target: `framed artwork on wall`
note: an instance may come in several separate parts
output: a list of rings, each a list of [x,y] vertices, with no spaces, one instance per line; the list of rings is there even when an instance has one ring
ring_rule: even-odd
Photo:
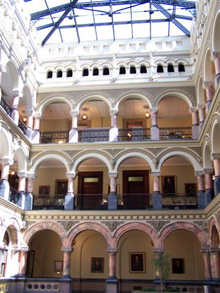
[[[176,182],[176,176],[170,175],[172,176],[161,176],[162,189],[162,193],[167,194],[173,194],[177,193]]]
[[[58,273],[63,271],[63,261],[61,260],[55,260],[54,263],[54,271]]]
[[[91,272],[94,273],[104,273],[104,258],[102,257],[92,257],[91,260]]]
[[[39,186],[39,195],[42,196],[48,196],[50,193],[50,186]]]
[[[182,258],[172,258],[172,273],[175,274],[184,274],[184,259]]]
[[[196,184],[197,183],[185,183],[185,194],[188,195],[196,196],[197,191]]]
[[[65,196],[67,194],[68,188],[68,180],[62,179],[64,180],[57,179],[59,180],[56,180],[55,190],[55,194],[61,196]]]
[[[145,254],[144,252],[138,253],[140,252],[136,253],[131,252],[130,254],[129,252],[129,261],[130,273],[145,273]]]

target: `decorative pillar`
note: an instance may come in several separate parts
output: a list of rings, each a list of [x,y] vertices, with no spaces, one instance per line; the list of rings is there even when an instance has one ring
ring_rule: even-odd
[[[214,166],[215,179],[214,182],[214,193],[216,197],[220,192],[220,154],[213,153],[212,156],[212,158]]]
[[[202,130],[205,119],[205,105],[198,105],[199,113],[199,134]]]
[[[2,159],[1,158],[0,163],[2,166],[1,174],[0,187],[0,196],[7,200],[10,200],[10,188],[9,184],[8,179],[10,165],[11,161],[10,163],[9,159]]]
[[[211,270],[210,254],[210,250],[208,249],[202,249],[201,251],[203,255],[204,264],[205,272],[205,280],[210,280],[212,279]]]
[[[34,180],[36,179],[36,175],[34,174],[28,174],[27,177],[28,178],[27,187],[26,197],[25,204],[25,210],[32,210],[33,208],[33,190]]]
[[[213,188],[212,183],[213,169],[204,169],[205,175],[205,204],[206,206],[211,202],[212,198],[212,192]]]
[[[13,97],[12,106],[12,110],[11,117],[16,125],[18,125],[19,121],[19,114],[18,110],[19,100],[19,95],[17,95]]]
[[[32,140],[33,124],[33,111],[25,111],[25,113],[27,116],[27,132],[26,134],[29,139]]]
[[[38,113],[35,113],[34,118],[35,116],[34,129],[32,139],[32,143],[36,143],[39,144],[40,142],[40,121],[41,115],[38,111]]]
[[[192,119],[192,138],[194,139],[198,139],[199,135],[199,130],[198,115],[198,109],[195,107],[191,107]]]
[[[25,191],[26,185],[26,173],[24,172],[18,172],[17,174],[19,178],[18,194],[18,198],[17,205],[23,209],[25,209],[25,193],[26,189]]]
[[[197,178],[197,188],[198,192],[197,193],[198,209],[204,209],[206,207],[205,202],[204,184],[204,175],[203,171],[197,171],[195,175]]]
[[[153,209],[156,210],[161,210],[162,208],[162,197],[160,191],[160,180],[161,173],[159,172],[152,172],[153,180],[153,190],[152,201]]]
[[[159,129],[157,123],[157,118],[158,108],[152,108],[150,109],[151,113],[152,120],[151,131],[151,140],[159,140]]]
[[[108,248],[109,258],[109,275],[107,280],[106,281],[106,293],[117,293],[118,291],[118,281],[116,275],[116,254],[118,251],[118,249],[116,248]]]
[[[215,67],[215,88],[217,89],[218,86],[220,82],[220,52],[213,52],[214,61]]]
[[[70,143],[77,142],[78,142],[78,123],[79,111],[77,110],[71,110],[70,113],[72,117],[72,127],[69,133],[69,141]]]
[[[116,184],[116,180],[118,176],[118,173],[107,173],[109,174],[110,182],[110,192],[108,196],[108,210],[117,210],[117,204],[118,206],[117,201],[118,201],[117,196]]]
[[[26,276],[27,260],[29,248],[27,247],[21,247],[19,253],[20,251],[19,256],[19,267],[18,276],[20,277],[24,277]]]
[[[206,114],[208,114],[212,100],[212,99],[214,95],[215,89],[214,91],[214,86],[212,81],[205,81],[204,84],[205,89],[206,93],[206,97],[207,101],[206,106]]]
[[[68,189],[67,193],[65,197],[64,209],[67,210],[74,210],[75,208],[75,203],[74,186],[74,180],[76,177],[76,173],[69,173],[71,174],[66,174],[66,176],[68,179]]]
[[[61,250],[63,253],[63,278],[70,278],[70,269],[71,253],[73,252],[73,248],[63,247],[62,246]]]
[[[215,280],[219,281],[220,279],[220,249],[218,248],[211,248],[210,252],[211,260],[212,279]]]
[[[111,127],[109,131],[109,141],[111,142],[118,141],[118,133],[117,120],[117,116],[118,110],[112,109],[110,109],[111,121]]]

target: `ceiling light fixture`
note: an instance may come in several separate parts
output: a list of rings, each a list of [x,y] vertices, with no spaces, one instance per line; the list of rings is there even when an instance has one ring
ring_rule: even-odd
[[[149,118],[151,116],[150,112],[147,112],[144,114],[145,118]]]
[[[88,119],[88,117],[86,113],[84,113],[81,117],[83,121],[84,119],[84,121]]]

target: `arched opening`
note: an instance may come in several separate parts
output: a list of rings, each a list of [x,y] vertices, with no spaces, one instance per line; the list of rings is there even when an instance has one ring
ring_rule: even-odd
[[[219,238],[218,230],[217,230],[216,226],[214,226],[212,227],[211,236],[211,247],[214,248],[219,248],[220,241]]]
[[[53,77],[53,73],[50,69],[47,73],[47,79],[51,79]]]
[[[168,69],[167,67],[168,73],[170,73],[174,72],[174,68],[173,64],[168,64]]]
[[[82,74],[83,77],[89,76],[89,70],[86,68],[84,68]]]
[[[104,67],[103,71],[103,75],[109,75],[110,74],[109,69],[108,67]]]
[[[62,78],[63,74],[62,70],[58,70],[57,73],[57,78]]]
[[[163,73],[164,71],[164,69],[162,65],[160,64],[158,64],[157,67],[157,73]]]
[[[136,74],[136,67],[135,66],[131,66],[130,69],[130,74]]]
[[[72,77],[73,76],[73,72],[72,69],[68,69],[67,72],[67,77]]]
[[[99,75],[99,71],[98,68],[94,68],[93,71],[93,76],[98,76]]]
[[[147,67],[145,65],[141,65],[140,70],[141,75],[142,74],[147,73]]]
[[[63,254],[61,250],[61,245],[62,245],[60,237],[52,230],[43,230],[36,233],[32,238],[29,245],[28,260],[27,267],[27,271],[26,273],[28,277],[33,278],[58,278],[62,277],[63,267]]]
[[[6,275],[6,269],[8,257],[8,251],[10,248],[10,240],[8,231],[6,231],[4,235],[3,241],[4,247],[4,249],[1,249],[0,252],[0,277],[5,277]]]
[[[185,67],[183,63],[179,63],[178,66],[178,72],[185,72]]]
[[[126,70],[124,66],[121,66],[119,70],[119,74],[122,75],[126,74]]]

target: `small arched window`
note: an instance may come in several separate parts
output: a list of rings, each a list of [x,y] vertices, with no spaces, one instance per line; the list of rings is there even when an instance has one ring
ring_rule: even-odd
[[[141,65],[140,70],[141,75],[142,74],[147,73],[147,69],[145,65]]]
[[[163,66],[160,64],[158,64],[157,69],[157,73],[163,73],[164,71]]]
[[[174,66],[172,64],[168,64],[168,71],[169,73],[174,72]]]
[[[53,74],[53,72],[52,71],[48,71],[47,73],[47,77],[48,79],[52,78]]]
[[[62,78],[63,74],[64,73],[60,70],[58,70],[57,73],[57,78]]]
[[[121,66],[119,72],[120,76],[122,74],[126,74],[126,70],[124,66]]]
[[[68,69],[67,72],[67,77],[72,77],[73,76],[73,72],[72,69]]]
[[[94,68],[93,71],[93,76],[98,76],[99,75],[99,71],[98,68]]]
[[[130,69],[130,74],[136,74],[136,70],[135,66],[131,66]]]
[[[185,66],[181,63],[179,63],[178,66],[178,72],[185,72]]]
[[[105,67],[103,70],[103,75],[109,75],[110,73],[109,72],[109,68]]]
[[[89,72],[87,68],[84,68],[83,71],[82,76],[88,76],[89,74]]]

